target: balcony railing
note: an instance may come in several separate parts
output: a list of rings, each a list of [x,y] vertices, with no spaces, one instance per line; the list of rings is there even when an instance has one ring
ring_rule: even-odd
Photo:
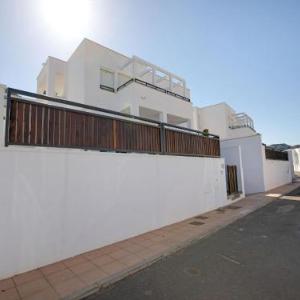
[[[122,67],[116,70],[110,70],[105,68],[101,68],[100,73],[100,88],[112,92],[117,92],[128,85],[133,82],[140,84],[185,101],[190,102],[190,92],[186,85],[185,80],[178,76],[169,72],[142,59],[135,56],[129,59]]]
[[[9,88],[7,92],[7,104],[5,146],[13,145],[67,148],[75,148],[87,150],[123,152],[136,152],[156,154],[220,157],[220,145],[218,136],[211,134],[207,136],[202,132],[127,114],[66,100]]]
[[[230,118],[229,128],[233,129],[242,128],[249,128],[253,130],[254,130],[254,123],[251,117],[244,113],[235,113],[237,114],[232,114]]]
[[[162,88],[156,85],[154,85],[145,81],[141,80],[137,78],[131,78],[126,82],[119,86],[115,89],[113,87],[106,85],[101,84],[100,87],[101,89],[106,90],[112,92],[117,92],[130,84],[134,82],[139,84],[153,89],[158,91],[175,97],[182,100],[189,102],[191,101],[190,99],[181,95]]]

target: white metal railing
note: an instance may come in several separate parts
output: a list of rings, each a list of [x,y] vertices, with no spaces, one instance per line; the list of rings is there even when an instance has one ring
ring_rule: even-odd
[[[168,91],[179,95],[183,97],[189,97],[189,92],[186,86],[185,80],[177,75],[167,71],[160,67],[152,64],[136,56],[133,56],[120,68],[119,73],[124,73],[128,74],[131,78],[138,79]]]
[[[247,127],[248,128],[252,128],[250,129],[254,130],[254,123],[251,117],[250,117],[245,113],[237,113],[231,115],[229,124],[229,128],[234,129]]]
[[[150,64],[146,65],[146,62],[136,57],[133,57],[121,68],[117,70],[113,70],[101,67],[100,70],[100,88],[113,92],[117,92],[131,83],[135,82],[162,92],[183,100],[190,102],[189,98],[190,94],[189,89],[186,88],[185,81],[176,75],[167,72],[160,68]]]

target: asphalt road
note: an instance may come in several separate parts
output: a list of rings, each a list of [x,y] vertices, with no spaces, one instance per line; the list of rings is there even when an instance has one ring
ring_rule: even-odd
[[[135,300],[145,299],[166,300],[197,300],[201,299],[210,300],[218,299],[225,300],[242,300],[253,299],[257,300],[300,299],[300,201],[277,200],[212,235],[195,243],[188,247],[117,283],[86,299],[91,300],[122,300],[126,299]]]

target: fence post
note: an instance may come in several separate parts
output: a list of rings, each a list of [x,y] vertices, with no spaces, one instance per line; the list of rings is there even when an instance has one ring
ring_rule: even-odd
[[[160,150],[161,154],[165,154],[166,150],[165,137],[165,128],[163,123],[161,123],[160,126]]]
[[[113,120],[113,149],[116,150],[117,148],[117,124],[116,120]]]

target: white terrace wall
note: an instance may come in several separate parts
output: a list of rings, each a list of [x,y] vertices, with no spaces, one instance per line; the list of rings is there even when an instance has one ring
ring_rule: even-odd
[[[205,158],[142,154],[125,154],[63,149],[35,148],[18,146],[0,147],[0,188],[1,192],[0,207],[0,279],[63,259],[182,220],[227,204],[224,168],[224,160],[220,158]]]

